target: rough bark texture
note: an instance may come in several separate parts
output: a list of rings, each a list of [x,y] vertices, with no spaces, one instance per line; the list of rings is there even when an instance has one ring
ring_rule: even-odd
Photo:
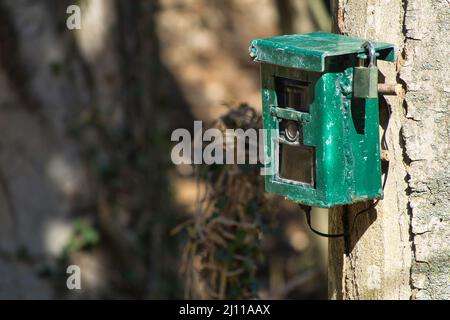
[[[449,179],[448,160],[448,132],[449,78],[448,49],[450,45],[448,35],[450,18],[448,14],[449,4],[443,0],[399,0],[383,1],[335,0],[334,5],[334,26],[339,33],[392,43],[397,46],[398,54],[397,64],[379,62],[380,82],[401,83],[405,91],[399,96],[380,96],[380,134],[383,148],[389,151],[389,162],[383,165],[383,172],[388,175],[384,191],[384,199],[373,209],[359,217],[352,232],[342,240],[329,240],[329,296],[336,299],[450,299],[449,269],[450,213],[448,190]],[[330,233],[342,230],[343,226],[349,230],[356,212],[369,205],[360,203],[330,211]]]

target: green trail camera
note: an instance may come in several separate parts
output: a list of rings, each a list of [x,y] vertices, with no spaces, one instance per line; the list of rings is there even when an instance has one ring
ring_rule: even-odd
[[[268,130],[265,140],[266,174],[266,190],[286,197],[292,201],[310,206],[329,207],[382,197],[379,133],[379,120],[376,60],[395,61],[395,46],[386,43],[372,42],[361,39],[322,32],[315,32],[307,34],[283,36],[253,40],[250,47],[250,56],[261,64],[261,73],[264,128]]]

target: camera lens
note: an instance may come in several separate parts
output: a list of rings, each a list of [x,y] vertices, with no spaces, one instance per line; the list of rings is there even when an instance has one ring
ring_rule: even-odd
[[[297,122],[293,121],[289,121],[286,123],[285,130],[285,137],[288,141],[293,142],[297,141],[299,136],[298,126]]]

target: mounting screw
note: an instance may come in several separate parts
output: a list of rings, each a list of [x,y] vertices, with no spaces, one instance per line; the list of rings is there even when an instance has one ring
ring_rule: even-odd
[[[252,45],[251,44],[249,51],[249,55],[252,61],[256,58],[256,48]]]
[[[378,90],[379,94],[388,95],[400,95],[400,94],[402,91],[403,90],[402,85],[397,83],[393,84],[381,83],[383,84],[378,84]]]

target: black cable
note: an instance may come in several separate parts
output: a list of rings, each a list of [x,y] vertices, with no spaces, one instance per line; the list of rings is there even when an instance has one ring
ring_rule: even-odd
[[[323,237],[330,238],[335,238],[344,237],[345,235],[345,231],[344,233],[336,234],[329,234],[323,233],[313,228],[311,222],[311,207],[306,205],[298,204],[303,211],[305,212],[307,223],[311,231],[316,234]],[[351,235],[353,231],[356,223],[357,218],[362,214],[374,208],[375,208],[379,201],[379,200],[374,201],[370,206],[365,209],[362,210],[355,214],[355,216],[353,220],[352,226],[350,229],[350,233]]]
[[[312,207],[300,204],[299,203],[300,208],[305,212],[306,216],[307,223],[311,231],[316,234],[323,237],[330,238],[334,238],[343,237],[344,235],[344,233],[340,234],[329,234],[323,233],[313,228],[311,224],[311,208]]]
[[[356,223],[357,218],[362,214],[369,211],[370,210],[374,208],[375,208],[379,201],[380,200],[377,200],[375,201],[365,209],[362,210],[355,214],[350,232],[349,234],[352,234]]]

